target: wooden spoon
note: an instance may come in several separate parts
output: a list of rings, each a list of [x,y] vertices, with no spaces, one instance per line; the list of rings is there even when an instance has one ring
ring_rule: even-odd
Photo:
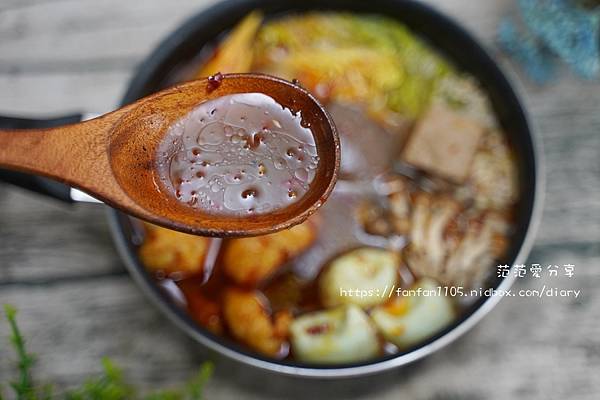
[[[35,130],[0,130],[0,167],[19,170],[52,178],[84,191],[109,205],[141,219],[172,229],[194,234],[220,237],[261,235],[288,228],[303,221],[320,207],[331,192],[337,178],[340,160],[339,139],[330,116],[311,94],[297,85],[277,78],[256,74],[226,74],[217,86],[213,80],[203,79],[180,84],[144,98],[132,104],[94,119],[79,123],[55,128]],[[292,111],[302,111],[303,120],[309,123],[314,136],[320,161],[309,191],[298,201],[271,213],[240,217],[210,214],[183,204],[171,195],[160,191],[156,177],[157,148],[169,128],[201,102],[231,94],[252,92],[264,93]]]

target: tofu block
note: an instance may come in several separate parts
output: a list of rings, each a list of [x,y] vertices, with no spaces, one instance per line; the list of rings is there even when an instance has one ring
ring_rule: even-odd
[[[430,108],[426,114],[417,122],[409,138],[402,155],[404,161],[418,168],[458,183],[462,183],[467,176],[481,137],[484,132],[484,128],[474,121],[452,110],[442,106],[437,105]]]

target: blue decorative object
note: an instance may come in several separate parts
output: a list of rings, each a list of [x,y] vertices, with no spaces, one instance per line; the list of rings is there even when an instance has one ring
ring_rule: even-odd
[[[527,74],[537,83],[547,82],[554,74],[554,54],[566,62],[576,74],[587,79],[600,79],[600,6],[585,8],[581,1],[571,0],[517,0],[521,25],[516,19],[504,19],[500,24],[498,30],[498,37],[501,47],[522,64]]]
[[[547,83],[555,74],[555,65],[552,53],[538,42],[535,37],[523,30],[519,30],[516,24],[510,19],[504,19],[500,24],[498,30],[498,36],[500,45],[518,61],[532,80],[539,84]]]

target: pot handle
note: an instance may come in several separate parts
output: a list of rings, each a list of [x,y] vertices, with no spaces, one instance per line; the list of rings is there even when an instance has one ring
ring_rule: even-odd
[[[46,178],[15,171],[0,169],[0,181],[6,182],[65,202],[72,203],[73,201],[70,194],[70,187],[64,184]],[[0,116],[0,129],[25,129],[46,128],[74,123],[81,121],[83,115],[79,114],[74,114],[65,116],[47,119],[33,119],[8,116]]]

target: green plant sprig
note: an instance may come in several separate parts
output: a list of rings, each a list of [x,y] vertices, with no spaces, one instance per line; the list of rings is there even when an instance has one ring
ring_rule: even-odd
[[[15,308],[5,304],[4,309],[11,331],[10,341],[17,355],[18,379],[9,383],[15,395],[17,400],[52,400],[60,398],[67,400],[133,400],[137,399],[148,400],[202,400],[204,387],[212,375],[213,371],[213,364],[209,362],[203,364],[197,376],[181,388],[170,390],[164,390],[139,397],[134,387],[125,382],[122,371],[107,358],[102,359],[103,372],[100,376],[87,379],[80,387],[66,392],[60,396],[54,394],[53,385],[45,385],[37,386],[32,377],[32,368],[35,362],[35,357],[26,351],[26,342],[18,326],[16,319],[17,312]],[[0,384],[0,400],[3,400],[2,389]]]

